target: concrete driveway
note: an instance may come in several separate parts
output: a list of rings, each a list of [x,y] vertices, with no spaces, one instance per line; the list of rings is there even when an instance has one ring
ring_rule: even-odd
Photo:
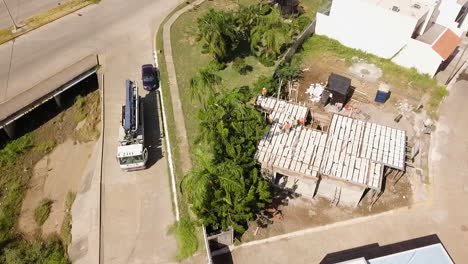
[[[450,94],[442,106],[440,119],[433,140],[431,167],[432,187],[432,197],[425,203],[383,214],[303,231],[279,240],[271,239],[270,242],[246,244],[236,248],[228,258],[235,263],[319,263],[327,254],[377,243],[381,246],[407,240],[435,234],[442,242],[453,259],[455,263],[466,263],[468,259],[468,212],[466,204],[468,200],[468,138],[466,134],[468,130],[468,120],[465,114],[468,110],[466,102],[468,98],[468,79],[456,83],[451,87]]]

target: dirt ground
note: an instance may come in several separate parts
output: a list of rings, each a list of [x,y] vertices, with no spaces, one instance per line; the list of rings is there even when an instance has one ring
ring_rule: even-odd
[[[312,83],[320,83],[324,86],[330,74],[335,73],[348,77],[352,80],[351,86],[355,89],[351,99],[347,104],[352,108],[344,109],[338,113],[351,117],[405,130],[407,134],[408,153],[413,147],[421,150],[414,160],[408,160],[406,171],[401,177],[393,173],[386,176],[383,195],[379,197],[376,203],[370,208],[372,201],[372,194],[368,193],[356,208],[345,207],[341,205],[333,206],[328,200],[317,197],[313,199],[298,197],[294,194],[279,193],[275,200],[282,217],[276,216],[261,222],[250,222],[248,230],[241,238],[242,242],[252,241],[299,230],[318,226],[383,212],[403,207],[409,207],[415,202],[419,202],[427,199],[428,185],[428,170],[427,157],[429,150],[430,136],[422,133],[423,122],[426,118],[425,111],[414,111],[414,107],[422,100],[414,94],[410,94],[402,87],[390,87],[391,95],[389,100],[384,104],[375,103],[374,98],[379,86],[387,84],[381,82],[382,71],[376,65],[361,63],[349,66],[340,58],[323,56],[306,62],[302,67],[303,73],[299,81],[298,95],[292,93],[291,98],[296,99],[299,103],[304,104],[311,108],[313,118],[318,120],[321,125],[330,121],[333,109],[315,104],[310,101],[306,91]],[[398,114],[404,115],[399,122],[393,121]]]
[[[378,86],[382,84],[380,80],[382,73],[379,68],[372,64],[358,63],[354,65],[348,66],[343,59],[332,56],[324,56],[308,60],[302,65],[303,73],[299,81],[299,87],[298,102],[311,105],[308,95],[305,92],[312,83],[326,83],[330,74],[335,73],[347,77],[351,79],[351,85],[355,90],[351,102],[373,103]],[[414,105],[418,104],[421,96],[415,93],[411,94],[411,90],[406,87],[390,86],[391,96],[385,105],[394,105],[399,101],[406,99],[410,105]]]
[[[34,233],[37,226],[34,220],[34,212],[41,200],[47,198],[53,200],[51,213],[42,227],[42,234],[46,237],[51,234],[60,230],[65,213],[65,198],[68,192],[77,192],[79,189],[81,177],[84,172],[88,159],[94,148],[95,142],[89,142],[74,145],[72,140],[69,139],[58,146],[36,164],[33,170],[33,175],[26,195],[23,201],[21,213],[19,220],[19,227],[22,232],[27,234]]]
[[[34,134],[37,142],[44,142],[51,141],[57,144],[50,152],[44,152],[37,162],[32,161],[24,170],[33,172],[22,204],[17,228],[23,233],[25,237],[30,239],[39,233],[46,237],[54,233],[59,233],[65,213],[65,201],[68,192],[77,192],[80,185],[80,180],[99,135],[100,112],[99,91],[95,91],[84,96],[84,103],[75,103],[35,130]],[[45,198],[51,199],[53,203],[50,215],[42,227],[38,226],[34,219],[34,212],[40,201]],[[77,117],[81,112],[86,118],[80,121]],[[41,155],[39,151],[36,155]]]
[[[279,191],[274,200],[279,204],[278,209],[281,213],[282,217],[276,216],[270,218],[270,222],[267,226],[262,226],[263,223],[251,222],[248,229],[241,238],[242,243],[283,234],[309,228],[333,223],[350,219],[379,213],[403,207],[410,207],[412,203],[412,189],[410,181],[412,176],[405,174],[398,176],[394,173],[387,176],[384,192],[373,206],[370,207],[372,195],[366,195],[357,208],[331,205],[329,200],[323,198],[317,197],[313,199],[305,198],[289,193],[283,191]]]

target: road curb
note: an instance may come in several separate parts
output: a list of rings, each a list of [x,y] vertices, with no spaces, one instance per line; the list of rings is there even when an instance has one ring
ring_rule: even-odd
[[[161,81],[159,79],[160,86],[159,91],[160,97],[159,95],[161,106],[164,131],[164,135],[168,156],[168,163],[171,179],[171,187],[173,195],[173,203],[175,207],[175,216],[177,223],[180,219],[180,214],[177,195],[176,181],[173,162],[172,153],[168,131],[167,119],[165,110],[163,94],[162,85]],[[156,42],[157,33],[159,29],[159,27],[155,31],[153,35],[153,55],[155,66],[159,68],[157,55]],[[165,25],[160,25],[161,27]]]

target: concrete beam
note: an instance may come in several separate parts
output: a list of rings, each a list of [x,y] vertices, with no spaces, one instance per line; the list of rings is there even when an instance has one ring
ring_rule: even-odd
[[[54,100],[59,108],[63,108],[63,98],[62,94],[58,94],[54,96]]]
[[[14,139],[16,135],[16,122],[11,122],[11,123],[3,127],[3,128],[5,132],[9,138],[10,139]]]

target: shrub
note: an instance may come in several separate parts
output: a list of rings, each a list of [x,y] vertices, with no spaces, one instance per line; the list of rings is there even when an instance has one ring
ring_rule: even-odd
[[[2,253],[1,263],[10,264],[68,264],[71,262],[67,259],[65,251],[62,245],[59,240],[55,236],[50,240],[46,241],[40,240],[36,240],[32,242],[28,242],[24,240],[15,241],[7,245],[4,249]]]
[[[263,76],[264,75],[260,76],[259,77],[256,82],[253,86],[253,93],[256,94],[260,94],[263,88],[266,88],[268,92],[270,95],[275,93],[278,85],[276,81],[271,77]]]
[[[40,203],[38,207],[36,208],[34,217],[37,224],[41,226],[43,225],[49,216],[50,214],[53,202],[52,200],[48,199],[43,199]]]
[[[309,17],[305,15],[302,15],[297,18],[298,19],[293,20],[293,28],[295,32],[297,34],[301,32],[311,23],[312,19]]]
[[[234,70],[243,75],[247,74],[247,73],[251,67],[250,65],[247,65],[244,58],[237,57],[234,61],[232,66]]]
[[[271,67],[275,65],[274,61],[263,55],[262,55],[258,58],[260,63],[266,67]]]
[[[218,60],[213,60],[206,66],[208,70],[215,71],[219,71],[223,70],[227,67],[226,63],[217,61]]]

